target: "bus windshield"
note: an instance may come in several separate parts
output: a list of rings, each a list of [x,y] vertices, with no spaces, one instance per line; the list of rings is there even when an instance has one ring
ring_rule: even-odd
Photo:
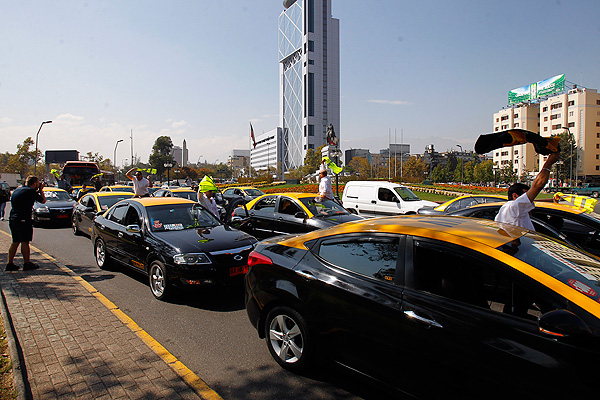
[[[95,175],[101,173],[98,167],[95,163],[89,162],[67,162],[64,167],[62,172],[64,177],[71,186],[79,186],[85,183],[90,184],[91,177]]]

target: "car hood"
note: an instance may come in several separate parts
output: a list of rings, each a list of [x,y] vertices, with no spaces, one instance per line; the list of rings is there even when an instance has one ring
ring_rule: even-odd
[[[364,217],[353,214],[340,214],[338,215],[324,216],[322,217],[318,216],[312,217],[317,221],[321,221],[325,224],[332,225],[336,225],[347,222],[359,220],[363,220]]]
[[[51,208],[61,208],[59,209],[73,207],[73,204],[75,204],[75,201],[72,201],[66,200],[64,201],[55,201],[43,203],[35,202],[34,204],[34,208],[40,208],[46,206],[50,209]]]
[[[154,232],[153,235],[174,247],[181,253],[202,251],[208,253],[230,249],[234,249],[251,245],[258,241],[252,236],[227,226],[222,225],[210,228],[185,229],[185,230],[161,232]]]

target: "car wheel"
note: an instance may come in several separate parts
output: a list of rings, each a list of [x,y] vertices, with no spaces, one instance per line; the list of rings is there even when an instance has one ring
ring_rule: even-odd
[[[95,256],[97,265],[101,269],[107,269],[111,262],[110,257],[107,252],[105,243],[102,239],[98,239],[95,244]]]
[[[591,197],[596,198],[600,197],[599,196],[599,192],[597,191],[593,191],[591,195]]]
[[[71,223],[72,225],[72,229],[73,233],[75,236],[79,236],[81,235],[81,231],[79,230],[77,222],[76,217],[77,216],[73,215]]]
[[[167,273],[165,267],[163,263],[155,259],[151,264],[149,272],[149,283],[151,291],[155,298],[161,300],[165,300],[170,294],[170,285],[168,279]]]
[[[287,307],[277,307],[268,313],[265,325],[265,339],[270,353],[277,363],[285,369],[295,372],[299,372],[306,371],[311,364],[314,351],[313,345],[305,319],[296,311]]]

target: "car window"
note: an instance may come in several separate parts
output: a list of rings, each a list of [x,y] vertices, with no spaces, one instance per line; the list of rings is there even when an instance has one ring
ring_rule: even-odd
[[[415,239],[413,250],[413,275],[408,284],[412,288],[493,311],[535,321],[542,314],[556,309],[567,308],[566,301],[538,285],[524,275],[511,271],[511,268],[484,255],[478,254],[461,247],[454,247],[447,244],[435,244],[428,240]]]
[[[65,201],[72,200],[72,199],[69,194],[65,192],[55,191],[45,191],[45,195],[46,201],[52,202],[53,201]]]
[[[277,197],[275,196],[269,196],[259,200],[254,206],[254,210],[258,210],[275,213],[275,205]]]
[[[405,201],[420,201],[420,198],[414,194],[411,190],[405,187],[395,187],[394,189],[401,199]]]
[[[95,202],[92,196],[85,196],[83,200],[83,205],[84,203],[85,207],[93,207],[96,211]]]
[[[396,197],[392,191],[386,188],[379,188],[378,193],[378,198],[380,201],[391,202],[399,202],[398,198]]]
[[[309,197],[303,197],[299,199],[304,206],[315,216],[319,217],[323,217],[342,214],[343,215],[348,214],[348,211],[336,202],[332,200]]]
[[[98,200],[100,204],[100,209],[104,211],[111,207],[119,201],[133,197],[133,194],[131,194],[123,193],[122,195],[108,196],[100,196],[99,195]]]
[[[465,208],[466,207],[462,205],[466,203],[463,201],[467,199],[459,199],[461,200],[457,200],[452,203],[447,207],[446,206],[445,212],[447,213],[462,209],[463,208]]]
[[[257,197],[265,194],[265,193],[257,189],[253,188],[248,188],[250,189],[245,189],[247,195],[251,196],[255,196]]]
[[[198,196],[197,192],[190,191],[188,192],[173,192],[173,195],[176,197],[187,199],[197,202],[198,200]]]
[[[222,193],[225,195],[230,195],[234,194],[234,189],[227,189]]]
[[[483,209],[477,210],[471,213],[465,214],[464,215],[475,218],[480,218],[484,219],[495,220],[494,219],[498,212],[499,208],[494,208],[492,209]]]
[[[140,216],[138,212],[135,208],[135,207],[131,206],[128,210],[125,217],[125,221],[124,225],[128,226],[131,225],[136,225],[141,226],[141,221]]]
[[[532,216],[546,222],[564,235],[570,240],[583,248],[596,254],[600,251],[600,245],[598,228],[584,222],[584,216],[571,216],[565,213],[555,213],[551,211],[541,209],[537,209],[532,212]]]
[[[114,208],[108,217],[109,220],[119,224],[123,225],[128,206],[128,204],[122,204],[124,205],[119,205]]]
[[[150,223],[150,229],[154,232],[180,230],[196,228],[210,228],[221,224],[210,212],[194,203],[185,203],[187,204],[161,205],[147,207],[146,209]]]
[[[281,197],[280,199],[278,211],[280,213],[290,215],[294,215],[297,213],[302,211],[298,205],[292,200],[286,197]]]
[[[394,279],[398,254],[398,238],[380,237],[382,238],[352,238],[324,240],[318,248],[318,255],[326,261],[340,268],[352,271],[359,274],[391,283]]]
[[[242,196],[244,195],[242,191],[240,189],[236,189],[235,191],[235,195]]]

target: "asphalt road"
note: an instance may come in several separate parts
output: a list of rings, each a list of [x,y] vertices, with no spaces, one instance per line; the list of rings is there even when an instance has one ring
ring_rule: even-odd
[[[243,300],[243,288],[239,286],[226,291],[209,290],[202,293],[187,293],[178,295],[168,302],[157,301],[151,294],[146,277],[123,267],[108,271],[100,270],[95,263],[92,244],[89,238],[73,235],[69,226],[61,228],[35,228],[32,245],[51,255],[81,276],[117,306],[225,399],[296,399],[300,398],[339,399],[369,399],[390,398],[390,394],[381,392],[373,382],[338,366],[329,366],[308,376],[299,376],[283,370],[271,359],[264,341],[259,339],[255,330],[248,321]],[[8,222],[4,221],[0,223],[0,229],[9,232]]]

